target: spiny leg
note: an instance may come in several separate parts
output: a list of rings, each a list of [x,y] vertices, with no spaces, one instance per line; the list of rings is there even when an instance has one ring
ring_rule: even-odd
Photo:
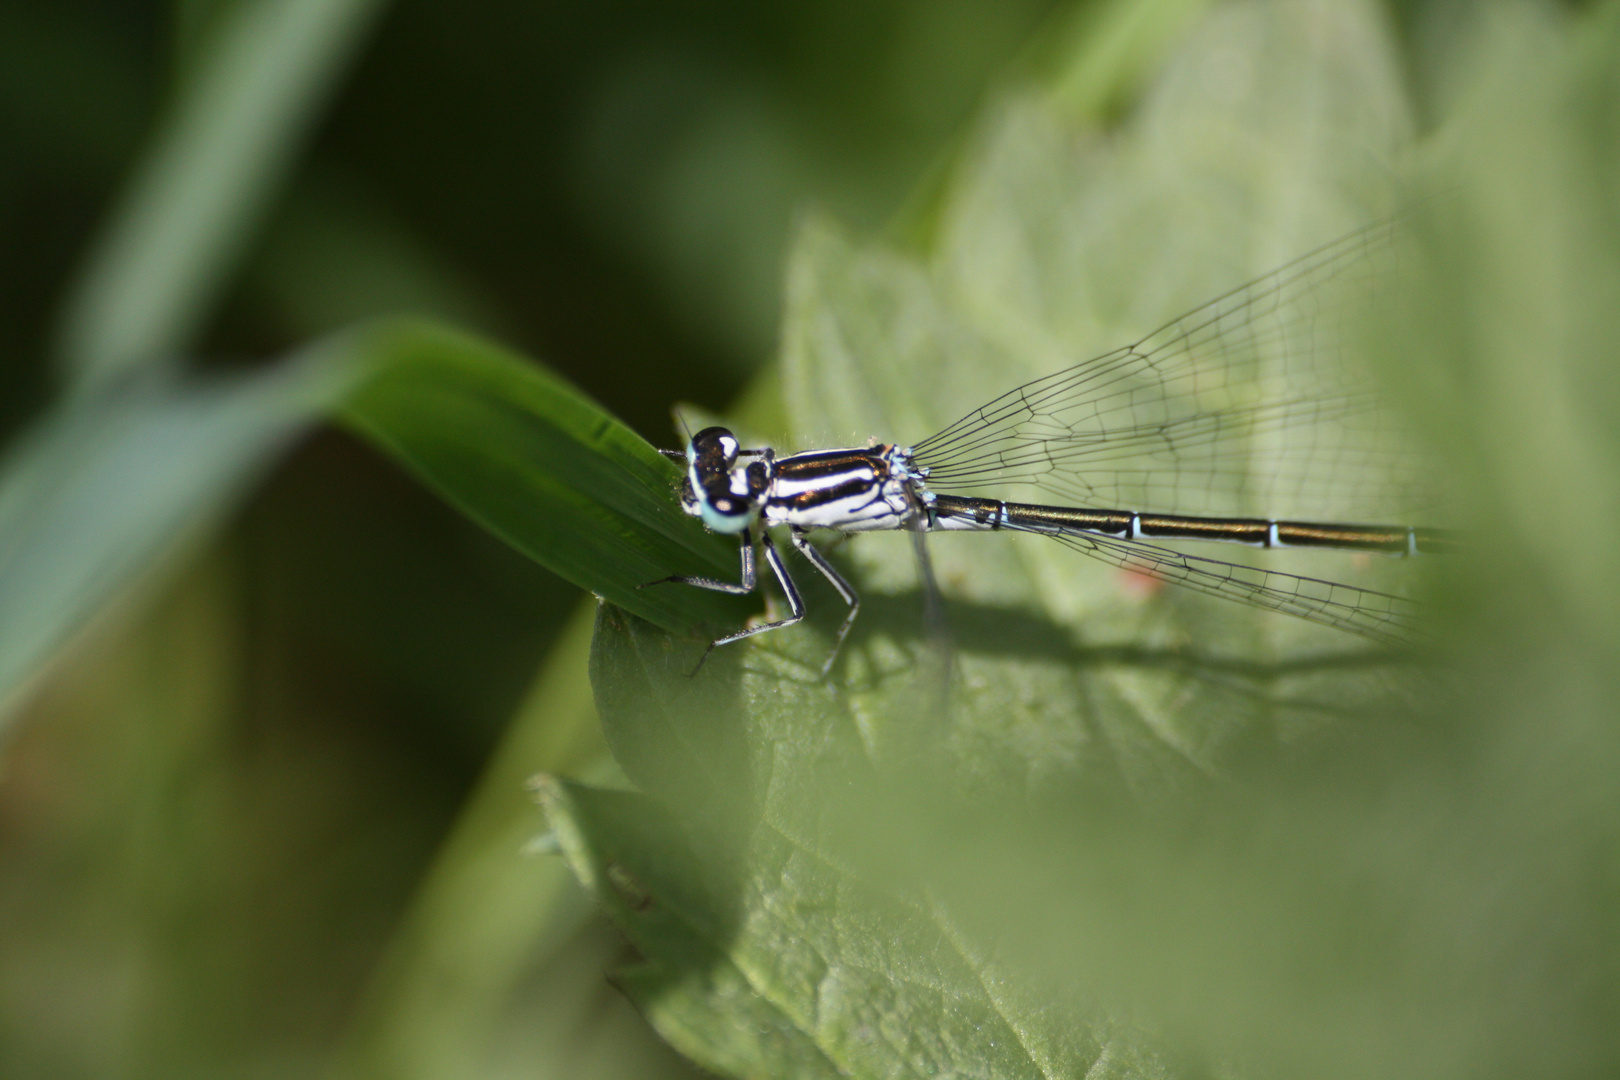
[[[746,595],[755,591],[757,583],[754,543],[749,529],[745,529],[740,533],[741,549],[741,583],[733,583],[700,576],[674,575],[638,585],[637,590],[664,583],[678,583],[735,595]],[[768,535],[764,537],[767,547],[770,543]]]
[[[760,540],[766,559],[782,588],[791,610],[789,617],[759,625],[713,640],[690,674],[695,675],[714,648],[762,633],[790,626],[802,621],[806,611],[801,595],[769,533],[762,530]],[[836,635],[832,651],[821,671],[823,679],[829,673],[859,608],[859,599],[852,587],[807,540],[805,532],[796,528],[790,533],[793,544],[832,584],[850,606],[850,611]],[[757,570],[751,531],[745,530],[741,535],[741,584],[711,578],[677,575],[651,582],[637,588],[668,582],[685,584],[736,595],[752,593],[757,586]]]
[[[808,541],[808,532],[794,526],[791,532],[791,539],[795,547],[833,586],[849,606],[849,611],[835,636],[831,651],[823,666],[821,673],[822,678],[827,678],[838,656],[844,641],[859,611],[860,603],[858,595],[850,584],[838,573],[822,553]]]
[[[751,530],[745,529],[740,533],[741,583],[735,583],[700,576],[674,575],[638,586],[637,589],[665,583],[679,583],[734,595],[752,594],[757,588],[757,567],[754,542]],[[766,550],[767,558],[787,594],[794,613],[792,618],[756,627],[741,633],[711,641],[689,674],[693,678],[704,664],[715,647],[766,630],[793,623],[803,617],[803,607],[793,583],[789,579],[768,533],[762,531],[761,540]]]
[[[755,626],[717,639],[711,644],[711,648],[741,640],[759,634],[796,624],[804,618],[805,609],[801,596],[768,532],[762,530],[761,541],[767,561],[784,591],[791,613],[789,617]]]

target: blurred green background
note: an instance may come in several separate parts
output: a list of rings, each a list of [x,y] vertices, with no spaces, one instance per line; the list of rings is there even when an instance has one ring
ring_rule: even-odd
[[[888,221],[1053,6],[1050,0],[863,0],[765,5],[712,0],[299,2],[295,0],[3,0],[0,32],[0,428],[11,441],[116,349],[107,266],[141,245],[143,213],[176,249],[132,271],[158,294],[123,332],[163,355],[229,373],[368,316],[405,311],[441,315],[543,358],[657,444],[673,445],[669,408],[677,399],[723,408],[774,348],[784,252],[795,213],[812,202],[867,230]],[[354,437],[325,428],[301,439],[215,537],[166,557],[157,583],[126,592],[34,688],[6,752],[0,823],[0,1073],[9,1076],[316,1075],[356,1023],[357,1003],[421,878],[581,594],[490,537]],[[673,1061],[602,978],[616,939],[596,929],[546,967],[532,963],[506,1040],[477,1033],[468,1075],[656,1075]],[[188,160],[214,176],[169,211],[158,205]],[[187,113],[236,100],[241,111],[217,131]],[[519,786],[531,835],[544,823]]]
[[[522,784],[535,767],[588,779],[615,779],[583,677],[588,632],[582,594],[477,527],[353,434],[309,423],[342,392],[317,355],[282,382],[263,364],[373,315],[437,315],[544,360],[657,445],[673,445],[671,405],[731,408],[777,348],[785,262],[797,214],[821,209],[855,234],[912,238],[985,102],[1058,51],[1157,49],[1085,37],[1094,26],[1160,25],[1122,40],[1168,42],[1201,5],[992,0],[834,0],[757,5],[728,0],[461,0],[0,0],[0,438],[0,697],[11,711],[0,782],[0,1075],[9,1076],[688,1076],[696,1071],[662,1044],[606,978],[625,946],[555,858],[522,850],[545,826]],[[1420,134],[1461,94],[1452,55],[1473,43],[1475,4],[1438,0],[1382,7]],[[1130,57],[1115,61],[1117,87],[1091,103],[1102,129],[1130,113]],[[1587,1000],[1599,1021],[1615,998],[1596,964]],[[1606,689],[1569,707],[1601,717]],[[1593,631],[1592,666],[1614,643]]]

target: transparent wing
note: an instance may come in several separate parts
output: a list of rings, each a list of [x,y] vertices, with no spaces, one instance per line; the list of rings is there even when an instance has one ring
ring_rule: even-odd
[[[1140,341],[1011,390],[914,447],[917,463],[928,468],[930,489],[985,496],[990,485],[1027,484],[1074,505],[1200,515],[1287,517],[1353,521],[1395,520],[1430,506],[1424,464],[1351,362],[1356,326],[1370,294],[1388,280],[1397,243],[1393,222],[1351,234],[1180,317]]]
[[[1419,605],[1408,598],[1355,586],[1222,561],[1141,543],[1096,536],[1061,536],[1056,538],[1067,546],[1125,570],[1254,606],[1273,610],[1344,630],[1383,644],[1411,644],[1421,637],[1418,627]]]

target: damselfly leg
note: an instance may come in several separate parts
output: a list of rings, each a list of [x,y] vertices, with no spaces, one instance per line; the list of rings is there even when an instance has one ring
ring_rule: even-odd
[[[790,610],[789,617],[756,625],[711,641],[692,673],[696,674],[714,648],[760,634],[794,625],[803,620],[806,610],[801,594],[769,532],[761,529],[758,540],[766,559],[783,591]],[[859,596],[853,588],[809,540],[807,530],[792,528],[789,537],[794,546],[832,585],[849,606],[849,611],[836,634],[831,654],[824,663],[819,675],[827,677],[860,607]],[[740,535],[741,581],[737,583],[699,576],[675,575],[644,584],[638,588],[667,583],[683,584],[734,595],[746,595],[754,592],[758,584],[754,537],[751,530],[745,529]]]

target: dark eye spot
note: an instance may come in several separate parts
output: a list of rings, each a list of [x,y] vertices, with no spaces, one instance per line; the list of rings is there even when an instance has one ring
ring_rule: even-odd
[[[702,430],[692,437],[691,444],[692,450],[700,464],[706,464],[711,468],[722,468],[729,469],[736,459],[739,447],[735,436],[725,428],[711,427]]]

